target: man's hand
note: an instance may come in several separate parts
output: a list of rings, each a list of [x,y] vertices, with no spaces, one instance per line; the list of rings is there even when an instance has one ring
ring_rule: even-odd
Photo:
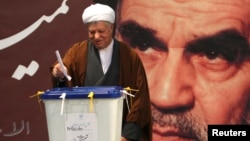
[[[54,77],[59,77],[57,78],[63,79],[65,77],[61,68],[60,64],[58,62],[53,68],[52,73]],[[64,65],[64,69],[66,70],[67,73],[69,71],[67,69]]]

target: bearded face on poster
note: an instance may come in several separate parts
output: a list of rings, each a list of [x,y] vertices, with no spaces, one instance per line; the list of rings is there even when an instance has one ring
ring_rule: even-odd
[[[207,125],[212,124],[249,124],[250,116],[250,41],[250,19],[245,17],[250,17],[250,1],[242,0],[223,0],[219,3],[214,0],[177,1],[173,0],[154,1],[146,0],[120,0],[114,1],[96,0],[95,2],[105,3],[111,5],[117,11],[116,32],[116,37],[121,40],[129,44],[139,55],[143,62],[146,72],[149,84],[153,124],[153,141],[163,140],[167,140],[174,137],[180,140],[188,139],[207,140]]]

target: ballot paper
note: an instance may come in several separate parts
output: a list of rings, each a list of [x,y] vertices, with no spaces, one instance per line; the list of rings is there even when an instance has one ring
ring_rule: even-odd
[[[59,64],[61,68],[64,75],[68,80],[69,81],[72,79],[71,76],[68,75],[64,67],[64,65],[59,52],[60,51],[56,50],[55,53]]]

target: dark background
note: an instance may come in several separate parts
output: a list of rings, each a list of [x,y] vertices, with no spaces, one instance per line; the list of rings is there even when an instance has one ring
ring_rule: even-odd
[[[84,8],[92,2],[92,0],[70,0],[66,1],[66,4],[69,8],[67,13],[58,15],[50,22],[43,21],[33,32],[23,39],[14,44],[17,40],[8,38],[20,33],[23,33],[23,30],[27,28],[43,16],[51,16],[62,4],[63,0],[27,0],[23,1],[13,0],[0,0],[0,81],[0,141],[48,141],[48,135],[45,110],[43,102],[41,102],[42,106],[42,112],[40,109],[37,97],[29,98],[31,96],[35,94],[39,91],[44,91],[51,88],[50,73],[49,68],[56,60],[55,50],[59,50],[62,56],[63,56],[66,50],[74,43],[86,39],[87,35],[86,28],[83,23],[81,18]],[[19,71],[20,74],[27,72],[20,80],[12,77],[12,76],[20,64],[25,68],[24,71]],[[21,133],[10,136],[7,136],[10,132],[21,130],[23,122],[25,126]],[[6,46],[3,42],[7,40],[10,41],[14,45]],[[37,68],[33,66],[29,66],[32,62],[36,64]],[[29,71],[34,72],[33,74],[27,75]]]

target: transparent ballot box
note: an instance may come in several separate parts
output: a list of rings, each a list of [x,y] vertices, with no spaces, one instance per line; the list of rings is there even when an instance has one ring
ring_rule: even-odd
[[[116,141],[120,140],[121,136],[123,103],[124,98],[121,91],[124,89],[118,86],[104,86],[102,87],[84,87],[62,88],[55,88],[45,91],[41,96],[42,102],[43,100],[45,106],[46,116],[49,138],[50,141]]]

